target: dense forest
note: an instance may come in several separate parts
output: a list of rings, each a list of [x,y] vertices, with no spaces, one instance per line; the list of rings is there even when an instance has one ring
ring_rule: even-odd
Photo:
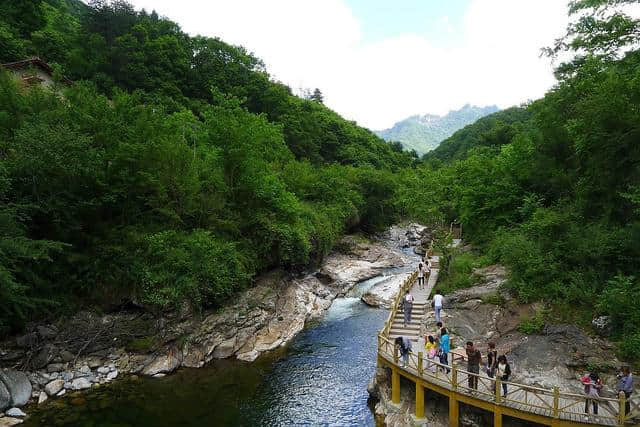
[[[578,316],[611,315],[623,357],[640,359],[640,282],[636,276],[640,263],[640,83],[639,21],[617,10],[632,0],[576,0],[569,6],[573,20],[566,36],[545,51],[550,56],[572,57],[557,65],[558,84],[542,99],[491,115],[461,130],[421,159],[328,110],[319,99],[296,98],[287,86],[273,80],[260,60],[244,49],[213,38],[188,36],[173,22],[120,1],[32,0],[0,3],[0,62],[9,62],[36,55],[53,65],[59,78],[64,75],[76,83],[57,92],[21,89],[8,73],[0,74],[0,299],[0,326],[4,334],[19,329],[28,318],[52,316],[87,304],[109,309],[127,300],[154,311],[174,307],[187,300],[199,308],[217,307],[261,272],[278,266],[296,272],[318,263],[345,232],[357,230],[371,233],[404,218],[440,225],[459,219],[469,240],[512,272],[508,286],[523,301],[548,301],[561,313]]]

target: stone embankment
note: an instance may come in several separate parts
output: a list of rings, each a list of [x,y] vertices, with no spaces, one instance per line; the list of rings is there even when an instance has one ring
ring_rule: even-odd
[[[32,325],[27,333],[0,344],[0,365],[8,377],[14,378],[18,386],[10,388],[0,375],[0,411],[6,411],[0,422],[0,427],[21,423],[20,407],[29,401],[43,403],[50,398],[107,384],[124,374],[131,374],[161,377],[181,367],[200,367],[214,359],[234,357],[246,361],[253,361],[262,353],[283,346],[305,327],[305,323],[323,314],[335,298],[348,292],[356,283],[379,275],[381,270],[409,265],[414,259],[405,253],[421,227],[417,225],[394,226],[373,241],[353,236],[346,236],[339,246],[341,250],[329,255],[318,270],[307,274],[293,275],[280,271],[274,271],[257,278],[251,288],[238,295],[233,303],[217,311],[197,314],[187,306],[175,311],[154,315],[133,304],[119,312],[101,315],[91,312],[82,312],[68,320],[46,325]]]

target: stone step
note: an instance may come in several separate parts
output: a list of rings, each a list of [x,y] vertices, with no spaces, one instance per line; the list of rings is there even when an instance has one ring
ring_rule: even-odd
[[[411,322],[407,323],[407,326],[404,326],[404,322],[393,322],[391,325],[392,328],[403,328],[420,330],[420,323],[416,322]]]
[[[419,332],[417,331],[406,330],[400,329],[396,329],[392,328],[389,333],[389,336],[392,337],[402,336],[413,337],[417,338],[419,336]]]

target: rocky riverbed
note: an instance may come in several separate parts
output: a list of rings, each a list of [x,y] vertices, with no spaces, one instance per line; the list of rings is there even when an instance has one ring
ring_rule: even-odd
[[[0,365],[5,376],[15,377],[19,387],[8,387],[9,381],[0,376],[0,410],[6,410],[0,420],[0,427],[20,423],[24,413],[18,408],[29,402],[42,404],[49,399],[102,386],[126,374],[162,377],[181,367],[201,367],[211,360],[234,357],[244,361],[253,361],[262,353],[283,346],[305,327],[305,323],[323,314],[335,298],[345,294],[357,283],[377,275],[384,269],[405,266],[416,259],[405,254],[409,246],[425,228],[414,224],[394,227],[371,241],[357,236],[346,236],[339,246],[340,250],[329,255],[318,270],[304,274],[294,275],[281,271],[273,271],[258,277],[252,287],[239,295],[233,303],[219,311],[197,314],[186,305],[179,310],[155,315],[132,304],[115,313],[103,314],[82,312],[68,319],[45,325],[31,325],[25,334],[0,344]]]
[[[473,341],[486,357],[487,342],[492,341],[496,343],[499,354],[506,354],[513,369],[512,381],[539,387],[550,388],[557,385],[563,391],[582,393],[583,387],[579,380],[590,369],[598,369],[605,385],[602,396],[615,397],[616,369],[622,364],[615,356],[615,349],[612,343],[592,330],[584,330],[574,325],[560,323],[551,318],[546,318],[545,325],[539,333],[523,334],[518,328],[524,318],[532,318],[545,307],[534,304],[525,305],[517,303],[502,286],[507,278],[507,272],[498,264],[475,270],[476,285],[468,289],[461,290],[446,296],[443,314],[443,322],[453,335],[453,344],[460,347],[468,340]],[[415,399],[413,384],[404,384],[402,388],[402,405],[398,407],[390,403],[390,381],[387,369],[378,369],[375,378],[369,386],[370,392],[378,401],[375,412],[389,426],[411,425]],[[436,395],[428,394],[427,426],[448,426],[447,402]],[[491,425],[491,415],[467,406],[461,406],[461,426],[476,426]],[[436,331],[434,317],[431,313],[424,324],[427,331]],[[521,426],[526,424],[517,420],[505,420],[505,425]],[[607,328],[599,324],[601,332]]]

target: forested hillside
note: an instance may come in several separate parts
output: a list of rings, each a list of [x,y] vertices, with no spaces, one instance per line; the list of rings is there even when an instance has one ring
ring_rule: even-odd
[[[1,214],[0,267],[0,328],[5,332],[18,327],[28,319],[95,303],[109,308],[130,300],[154,310],[175,306],[187,298],[198,307],[217,306],[237,290],[248,285],[255,274],[277,266],[296,270],[318,262],[346,230],[374,231],[399,218],[392,199],[396,186],[393,173],[417,160],[318,103],[292,96],[289,87],[271,80],[260,60],[241,48],[216,39],[188,36],[174,23],[149,12],[136,11],[124,1],[94,1],[87,7],[73,0],[31,1],[2,3],[0,18],[0,59],[7,63],[37,54],[55,67],[58,73],[76,81],[72,87],[60,87],[65,97],[43,90],[22,90],[7,72],[0,75]]]
[[[39,89],[22,90],[7,72],[0,75],[0,299],[0,325],[4,333],[20,328],[25,321],[91,305],[111,308],[128,301],[157,311],[191,301],[197,308],[217,307],[259,273],[275,267],[298,271],[318,262],[346,230],[374,231],[405,217],[433,224],[461,220],[467,238],[512,272],[508,286],[523,301],[547,300],[560,313],[584,321],[602,313],[611,316],[624,358],[640,359],[640,280],[640,83],[639,21],[614,11],[632,0],[578,0],[570,3],[574,24],[547,54],[574,53],[573,59],[557,67],[558,84],[542,99],[486,117],[452,136],[422,161],[337,115],[319,102],[294,97],[288,87],[272,80],[260,60],[244,49],[216,39],[186,35],[177,24],[151,13],[135,10],[124,1],[82,3],[70,0],[31,0],[0,3],[0,61],[7,62],[37,55],[55,66],[57,73],[76,81],[71,87],[61,87],[64,97]]]
[[[491,259],[506,264],[510,270],[509,287],[524,301],[545,300],[571,319],[589,321],[597,315],[610,315],[624,357],[637,359],[640,355],[640,230],[640,81],[639,21],[616,10],[632,1],[599,1],[580,0],[570,3],[574,20],[567,36],[546,51],[552,55],[568,51],[575,55],[571,61],[559,65],[556,72],[559,82],[545,97],[523,108],[514,108],[491,115],[458,132],[430,154],[416,170],[405,171],[400,189],[402,206],[409,215],[425,221],[448,221],[459,217],[469,238],[486,249]]]

